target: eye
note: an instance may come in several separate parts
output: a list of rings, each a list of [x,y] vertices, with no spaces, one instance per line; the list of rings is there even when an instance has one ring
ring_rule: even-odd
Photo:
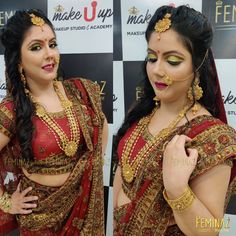
[[[55,48],[59,45],[55,42],[51,42],[53,43],[50,43],[49,47],[51,48]]]
[[[182,64],[183,59],[176,56],[170,56],[167,58],[167,62],[171,65],[175,66],[180,64],[181,62]]]
[[[157,61],[157,58],[155,54],[149,53],[148,54],[146,58],[147,62],[153,63]]]
[[[38,44],[34,44],[30,49],[32,51],[39,51],[41,48],[42,47]]]

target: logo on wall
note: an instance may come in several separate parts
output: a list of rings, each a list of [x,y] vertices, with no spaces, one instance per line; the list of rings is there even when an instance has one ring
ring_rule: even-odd
[[[0,28],[2,28],[7,22],[9,18],[15,14],[15,10],[12,10],[8,11],[0,11]]]
[[[146,26],[150,20],[152,16],[149,11],[149,9],[147,9],[144,13],[140,12],[140,10],[134,6],[128,9],[128,17],[126,23],[128,25],[144,25]],[[127,36],[132,36],[143,35],[145,34],[145,30],[139,30],[137,31],[127,31]]]
[[[207,16],[210,21],[212,25],[214,30],[213,45],[213,49],[215,58],[236,58],[236,50],[231,50],[236,48],[236,40],[235,42],[236,34],[236,23],[235,10],[236,6],[235,4],[235,0],[223,0],[225,1],[217,0],[210,0],[208,1],[202,1],[203,13]]]
[[[235,108],[236,102],[236,95],[230,90],[226,95],[225,97],[224,95],[222,96],[224,104],[227,109],[226,109],[227,111],[226,112],[228,116],[236,116],[236,112]],[[232,109],[231,107],[233,106],[234,108]]]
[[[98,3],[98,1],[95,1],[91,2],[90,6],[80,6],[80,8],[77,8],[73,6],[66,10],[66,7],[59,4],[55,7],[54,8],[55,12],[52,16],[52,21],[55,22],[59,22],[72,21],[77,23],[79,25],[59,27],[55,27],[56,32],[57,31],[64,31],[71,30],[69,31],[80,30],[88,30],[105,29],[112,28],[111,20],[110,22],[109,20],[113,15],[113,10],[110,8],[99,8]]]

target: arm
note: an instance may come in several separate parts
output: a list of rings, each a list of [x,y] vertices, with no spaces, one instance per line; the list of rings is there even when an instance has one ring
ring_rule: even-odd
[[[4,134],[0,132],[0,151],[9,143],[10,139],[10,138],[5,135]],[[3,194],[3,190],[0,186],[0,198]]]
[[[198,236],[205,235],[209,236],[218,235],[217,229],[219,230],[214,222],[216,221],[221,221],[223,216],[224,204],[231,171],[229,166],[223,164],[213,167],[205,173],[197,177],[190,182],[190,176],[195,168],[197,162],[198,154],[197,149],[191,149],[185,150],[185,143],[192,140],[184,135],[176,135],[169,143],[165,149],[163,161],[163,178],[164,186],[166,191],[167,199],[177,201],[178,203],[178,198],[183,194],[188,184],[195,195],[192,202],[188,199],[184,204],[183,212],[178,210],[179,209],[174,208],[173,212],[175,220],[179,227],[186,235],[192,236]],[[206,223],[210,221],[214,223]],[[205,223],[200,223],[205,220]]]
[[[122,187],[122,183],[121,170],[120,166],[118,166],[115,173],[113,184],[113,206],[114,208],[117,207],[118,195],[119,192]]]
[[[209,236],[218,235],[219,232],[215,232],[216,227],[213,222],[209,228],[210,222],[207,226],[207,221],[212,220],[214,223],[214,219],[221,221],[223,217],[224,213],[224,205],[226,193],[229,181],[231,168],[226,165],[219,165],[214,167],[206,173],[198,177],[191,182],[190,181],[190,186],[196,197],[192,205],[184,211],[182,212],[173,211],[176,223],[181,230],[187,235],[191,235],[198,236],[205,235]],[[176,199],[181,191],[175,190],[177,191],[167,192],[170,199]],[[202,231],[206,230],[206,232]]]
[[[20,183],[19,183],[16,190],[10,197],[11,207],[9,211],[7,211],[8,213],[13,214],[27,214],[32,213],[32,210],[30,209],[37,207],[37,205],[36,204],[28,203],[26,202],[30,202],[38,199],[38,197],[36,196],[30,196],[26,197],[26,195],[33,189],[30,187],[26,189],[21,192],[20,189]],[[9,137],[0,132],[0,150],[1,150],[9,143],[10,139]],[[0,198],[3,196],[4,192],[2,188],[0,186]],[[1,206],[0,204],[0,208],[1,210]]]
[[[108,139],[108,124],[106,118],[104,120],[102,134],[102,157],[104,157],[107,145]]]

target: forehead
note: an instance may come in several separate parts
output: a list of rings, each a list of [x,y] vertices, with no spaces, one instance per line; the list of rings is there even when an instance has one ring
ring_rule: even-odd
[[[177,32],[171,29],[169,29],[164,32],[160,33],[160,39],[159,41],[157,32],[153,32],[150,36],[150,38],[148,42],[148,47],[153,50],[157,50],[164,53],[164,52],[169,51],[179,51],[184,54],[190,54],[181,37]]]
[[[23,40],[23,44],[26,44],[31,42],[29,41],[38,40],[44,40],[42,41],[53,39],[51,38],[55,37],[55,34],[49,25],[46,24],[42,26],[42,28],[39,26],[32,25],[25,34]]]

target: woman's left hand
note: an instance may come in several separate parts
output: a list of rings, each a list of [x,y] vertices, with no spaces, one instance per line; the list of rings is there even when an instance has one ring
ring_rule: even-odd
[[[168,144],[164,152],[163,163],[163,178],[164,186],[167,191],[171,193],[173,192],[177,195],[181,195],[181,194],[188,184],[189,180],[191,174],[195,168],[197,161],[198,157],[198,153],[196,149],[185,149],[185,143],[191,141],[191,139],[185,135],[175,135],[172,140]]]

